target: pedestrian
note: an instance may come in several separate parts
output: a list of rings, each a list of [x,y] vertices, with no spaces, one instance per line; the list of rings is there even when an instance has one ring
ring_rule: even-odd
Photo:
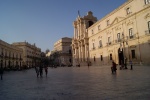
[[[121,62],[120,70],[124,69],[124,65],[122,59]]]
[[[40,64],[39,73],[40,71],[40,77],[42,77],[43,73],[43,68]]]
[[[39,75],[39,68],[35,66],[35,70],[38,78]]]
[[[127,58],[125,58],[125,65],[124,63],[125,69],[129,69],[127,67]]]
[[[133,69],[132,60],[130,60],[131,71]]]
[[[116,69],[116,64],[113,60],[111,69],[112,73],[115,72],[116,74],[117,67]]]
[[[87,62],[88,67],[89,69],[89,62]]]
[[[45,66],[45,70],[46,78],[48,73],[48,68],[49,67]]]
[[[1,80],[3,80],[3,67],[1,66],[0,68],[0,72]]]

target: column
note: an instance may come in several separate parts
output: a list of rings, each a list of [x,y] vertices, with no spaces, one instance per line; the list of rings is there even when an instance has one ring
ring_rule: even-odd
[[[85,53],[84,51],[85,55],[85,61],[87,61],[87,45],[85,43],[85,48],[84,46],[85,49]]]
[[[85,59],[85,44],[83,47],[83,61],[87,61]]]

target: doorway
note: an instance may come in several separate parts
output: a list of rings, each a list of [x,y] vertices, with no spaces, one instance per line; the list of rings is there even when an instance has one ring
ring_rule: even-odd
[[[120,48],[119,47],[118,52],[119,64],[120,66],[123,62],[124,65],[124,57],[123,50],[124,49]]]

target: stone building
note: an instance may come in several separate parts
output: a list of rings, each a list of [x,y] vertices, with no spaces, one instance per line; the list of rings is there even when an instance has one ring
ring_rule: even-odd
[[[76,21],[73,22],[74,30],[74,36],[72,40],[72,44],[73,56],[73,66],[79,65],[79,64],[83,65],[87,65],[86,64],[89,60],[89,42],[88,33],[87,29],[96,22],[97,22],[97,18],[92,15],[94,14],[90,11],[89,11],[86,16],[82,17],[78,16],[76,20]]]
[[[22,58],[23,50],[22,49],[7,43],[8,42],[4,42],[3,40],[0,40],[0,66],[1,66],[5,69],[20,69],[22,66],[22,60],[23,62]]]
[[[55,60],[55,61],[59,66],[63,65],[61,66],[68,66],[72,65],[72,49],[71,48],[72,38],[71,38],[66,37],[62,38],[55,43],[54,46],[54,52],[52,54],[54,55],[52,55]]]
[[[23,65],[28,67],[32,67],[40,64],[41,60],[41,49],[35,46],[37,45],[33,44],[34,45],[27,43],[29,42],[24,41],[26,42],[18,42],[11,44],[18,47],[22,49],[23,49],[23,57],[22,55],[23,61]]]
[[[148,0],[127,0],[126,2],[116,9],[101,19],[96,22],[93,21],[94,24],[88,28],[87,27],[86,35],[87,34],[88,34],[87,39],[88,40],[87,44],[89,44],[87,51],[89,55],[89,61],[90,61],[92,65],[102,65],[111,64],[113,59],[117,64],[123,64],[126,62],[132,61],[135,64],[150,64],[150,54],[149,56],[150,50],[150,1]],[[75,38],[78,33],[78,37],[81,37],[86,32],[79,31],[81,32],[74,32],[74,38],[72,42],[74,54],[74,60],[76,61],[77,58],[82,59],[85,57],[83,56],[77,56],[83,53],[84,49],[77,50],[82,47],[78,43],[82,43],[80,38]],[[79,27],[74,26],[75,31],[76,30],[82,28],[84,31],[86,28],[81,27],[81,23]],[[80,60],[79,63],[84,61],[85,60]],[[76,21],[78,21],[79,17],[78,18],[74,23],[75,24]],[[87,25],[87,23],[84,24]],[[78,50],[78,52],[75,51]],[[83,44],[82,45],[84,48]]]

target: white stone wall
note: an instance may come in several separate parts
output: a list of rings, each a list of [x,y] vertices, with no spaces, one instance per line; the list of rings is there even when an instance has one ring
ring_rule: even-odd
[[[89,28],[88,27],[89,45],[89,52],[91,61],[93,65],[111,64],[111,63],[113,59],[116,63],[119,63],[118,50],[119,48],[123,48],[124,58],[126,57],[129,60],[127,61],[131,60],[136,63],[141,63],[150,64],[149,57],[150,59],[150,55],[148,55],[150,52],[149,46],[150,34],[146,35],[145,36],[145,31],[148,30],[148,21],[150,21],[150,4],[145,5],[144,0],[129,0],[131,1],[125,3],[100,20]],[[132,28],[133,30],[133,37],[131,40],[129,37],[129,29]],[[121,37],[121,42],[117,42],[117,34],[120,33]],[[131,50],[135,50],[135,58],[132,58],[132,55]],[[106,44],[108,43],[108,37],[111,37],[111,43],[110,45]],[[128,15],[126,12],[127,7],[128,9],[129,7],[131,12]],[[99,40],[102,40],[102,46],[100,49],[99,46]],[[101,55],[103,55],[103,61],[101,61],[100,56]],[[109,20],[110,25],[107,25],[107,20]],[[110,58],[110,54],[112,54],[112,59],[111,61]],[[147,49],[142,48],[144,47],[147,47]],[[98,26],[100,25],[100,27],[98,30]],[[94,56],[96,60],[94,62]],[[93,46],[93,42],[94,44],[94,49]]]

